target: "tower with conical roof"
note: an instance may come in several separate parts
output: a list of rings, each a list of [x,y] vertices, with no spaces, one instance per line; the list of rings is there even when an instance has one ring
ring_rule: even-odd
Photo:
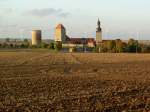
[[[97,44],[101,42],[102,40],[102,33],[101,24],[99,18],[98,19],[97,25],[96,36],[96,42]]]

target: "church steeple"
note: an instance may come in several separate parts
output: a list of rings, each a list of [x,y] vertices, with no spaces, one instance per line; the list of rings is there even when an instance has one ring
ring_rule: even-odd
[[[98,22],[97,23],[99,27],[100,25],[100,21],[98,17]]]
[[[98,25],[97,30],[97,31],[101,31],[101,25],[100,27],[101,24],[99,19],[98,17],[97,27]]]
[[[102,40],[102,34],[101,23],[98,17],[97,27],[96,34],[96,44],[99,44]]]

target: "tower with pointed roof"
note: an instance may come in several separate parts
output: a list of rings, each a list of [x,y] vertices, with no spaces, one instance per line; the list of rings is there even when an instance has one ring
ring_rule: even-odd
[[[60,42],[64,43],[66,40],[66,31],[65,27],[61,24],[58,24],[55,29],[55,42]]]
[[[97,44],[101,42],[102,40],[102,32],[100,20],[98,19],[97,25],[96,36],[96,42]]]

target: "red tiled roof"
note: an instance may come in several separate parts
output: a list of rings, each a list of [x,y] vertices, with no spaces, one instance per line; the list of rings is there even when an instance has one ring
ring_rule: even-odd
[[[69,38],[66,40],[70,43],[77,44],[84,44],[91,43],[95,43],[95,39],[93,38]]]

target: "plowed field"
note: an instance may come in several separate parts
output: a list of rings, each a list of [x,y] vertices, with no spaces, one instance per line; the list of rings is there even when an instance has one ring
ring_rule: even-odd
[[[6,111],[35,112],[33,111],[45,112],[45,111],[49,112],[58,111],[62,112],[71,111],[85,111],[110,112],[126,112],[130,111],[141,112],[146,112],[150,111],[150,54],[94,54],[86,53],[52,53],[47,51],[43,52],[33,52],[31,51],[27,52],[0,52],[0,111],[4,112]]]

